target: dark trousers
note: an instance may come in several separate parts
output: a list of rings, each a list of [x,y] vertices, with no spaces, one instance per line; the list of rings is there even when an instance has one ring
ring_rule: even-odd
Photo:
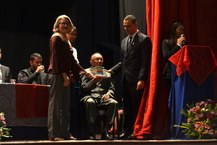
[[[110,98],[104,102],[100,102],[100,99],[90,97],[88,98],[83,101],[85,105],[85,109],[87,121],[89,125],[93,124],[92,125],[96,123],[97,115],[97,107],[105,107],[107,111],[106,112],[106,122],[105,129],[109,129],[107,127],[111,126],[113,124],[114,120],[118,107],[118,102],[112,98]]]
[[[70,104],[70,86],[68,87],[64,87],[63,84],[63,78],[62,74],[49,74],[49,84],[51,85],[50,88],[50,92],[48,108],[48,136],[51,137],[59,137],[66,138],[70,136],[69,130],[70,118],[70,114],[69,110]]]
[[[134,129],[134,125],[137,115],[139,109],[140,103],[142,97],[143,91],[145,89],[137,90],[136,89],[137,83],[131,83],[124,79],[123,82],[122,90],[124,106],[124,130],[126,135],[130,135],[132,134]]]

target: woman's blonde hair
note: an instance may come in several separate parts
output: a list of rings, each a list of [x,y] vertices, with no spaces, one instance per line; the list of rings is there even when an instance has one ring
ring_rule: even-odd
[[[59,32],[59,25],[61,20],[63,19],[67,19],[69,23],[70,30],[74,29],[74,26],[71,20],[68,16],[63,14],[63,15],[58,16],[55,22],[53,27],[53,31],[54,33]]]

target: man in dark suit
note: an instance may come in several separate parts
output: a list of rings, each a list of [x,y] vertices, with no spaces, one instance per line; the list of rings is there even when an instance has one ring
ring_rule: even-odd
[[[113,80],[110,73],[106,72],[104,68],[103,67],[103,58],[101,54],[99,53],[95,53],[91,55],[90,64],[91,62],[91,67],[84,70],[87,72],[93,75],[95,77],[93,78],[89,78],[84,75],[81,76],[81,89],[83,98],[81,100],[84,104],[86,112],[86,116],[88,125],[89,125],[90,139],[95,139],[95,131],[94,127],[96,122],[97,107],[106,107],[106,123],[104,126],[101,138],[102,139],[108,140],[113,139],[109,136],[108,131],[108,129],[110,129],[113,123],[117,110],[118,104],[116,100],[114,98],[114,93],[115,89]]]
[[[0,62],[0,83],[10,83],[10,81],[12,77],[10,70],[10,68],[4,65],[3,66]],[[2,52],[0,47],[0,61],[2,57]]]
[[[128,15],[124,18],[123,23],[123,25],[124,29],[128,36],[123,39],[121,43],[121,58],[122,60],[112,68],[108,71],[115,73],[116,72],[122,68],[122,79],[121,77],[122,85],[122,95],[124,103],[124,129],[125,133],[124,138],[131,138],[133,133],[134,125],[137,115],[140,104],[141,99],[144,89],[145,83],[149,74],[150,66],[151,51],[152,45],[150,38],[146,35],[142,33],[138,30],[136,17],[132,15]]]
[[[42,63],[42,56],[38,53],[33,53],[30,57],[30,62],[29,60],[30,66],[30,67],[26,69],[21,70],[18,75],[17,82],[20,83],[38,84],[47,84],[47,75],[44,71],[44,66],[40,63]]]

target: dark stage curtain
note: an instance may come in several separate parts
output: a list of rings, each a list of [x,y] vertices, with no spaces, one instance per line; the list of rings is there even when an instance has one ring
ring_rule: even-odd
[[[146,86],[135,125],[134,131],[134,135],[138,138],[145,138],[147,134],[151,134],[155,139],[163,138],[167,138],[169,133],[168,130],[169,119],[168,110],[168,92],[166,92],[165,83],[163,79],[162,72],[165,61],[162,56],[161,47],[161,41],[169,35],[170,27],[174,21],[179,20],[184,24],[185,28],[185,33],[187,40],[188,44],[206,45],[211,47],[215,55],[217,55],[217,44],[216,37],[217,31],[215,28],[217,24],[217,13],[215,8],[217,1],[213,0],[209,0],[205,1],[201,0],[175,0],[164,0],[163,2],[160,0],[146,0],[146,13],[147,29],[147,33],[151,38],[153,44],[152,53],[151,71],[150,78],[150,83]]]
[[[147,34],[146,23],[146,14],[145,10],[146,4],[146,0],[119,0],[119,13],[120,29],[120,37],[121,39],[125,37],[126,35],[123,28],[123,20],[125,16],[131,14],[135,16],[138,20],[138,27],[140,31],[146,34]]]

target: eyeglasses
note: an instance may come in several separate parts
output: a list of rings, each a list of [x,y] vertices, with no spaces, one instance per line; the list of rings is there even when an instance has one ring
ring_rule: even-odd
[[[69,25],[69,23],[67,22],[61,22],[63,23],[58,23],[64,25]]]

